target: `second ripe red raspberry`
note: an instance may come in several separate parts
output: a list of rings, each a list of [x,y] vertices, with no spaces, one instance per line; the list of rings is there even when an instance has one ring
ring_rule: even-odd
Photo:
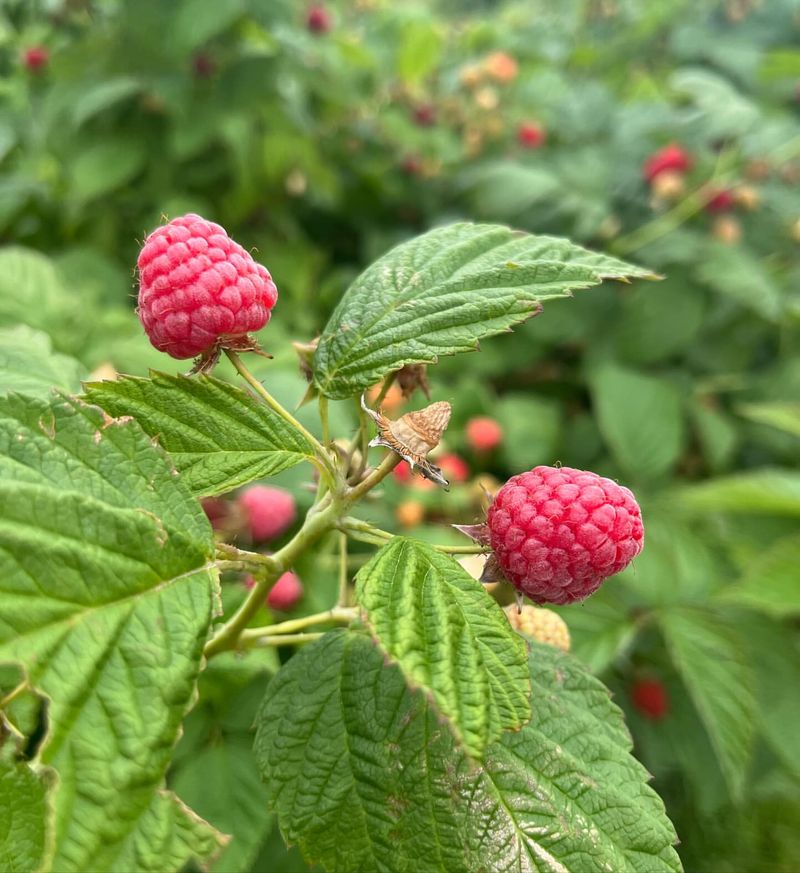
[[[566,467],[558,468],[539,466],[530,471],[514,476],[501,488],[489,510],[487,520],[491,544],[500,568],[515,588],[535,602],[563,604],[581,600],[595,591],[606,578],[620,572],[642,551],[644,534],[640,509],[630,490],[594,473]]]

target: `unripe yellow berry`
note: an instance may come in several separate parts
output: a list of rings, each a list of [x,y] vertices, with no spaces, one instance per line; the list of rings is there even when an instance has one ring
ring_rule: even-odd
[[[566,624],[561,617],[551,610],[524,604],[520,611],[516,604],[512,604],[503,608],[512,627],[519,632],[531,637],[538,642],[554,646],[565,651],[570,651],[570,635]]]

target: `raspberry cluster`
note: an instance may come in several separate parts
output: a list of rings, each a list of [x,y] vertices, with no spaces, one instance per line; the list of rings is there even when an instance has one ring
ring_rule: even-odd
[[[643,548],[643,528],[640,510],[633,495],[628,489],[594,473],[574,469],[539,466],[530,471],[514,476],[501,488],[489,510],[487,520],[490,543],[501,571],[519,591],[535,602],[564,604],[584,599],[596,590],[604,579],[623,570]]]
[[[195,214],[186,214],[153,231],[146,239],[138,258],[140,282],[138,314],[151,343],[159,350],[181,360],[211,353],[223,347],[239,347],[248,333],[265,327],[277,298],[277,290],[268,271],[237,243],[230,238],[222,227]]]

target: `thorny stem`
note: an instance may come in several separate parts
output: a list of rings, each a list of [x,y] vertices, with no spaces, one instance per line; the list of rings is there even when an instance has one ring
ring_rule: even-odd
[[[323,446],[314,436],[271,395],[259,380],[255,377],[241,360],[238,354],[234,351],[226,349],[225,353],[237,371],[268,406],[288,423],[302,434],[314,449],[318,460],[327,476],[332,478],[334,474],[330,456]]]

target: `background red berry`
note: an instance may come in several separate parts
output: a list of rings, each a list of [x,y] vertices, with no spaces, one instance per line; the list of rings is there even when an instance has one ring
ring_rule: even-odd
[[[297,512],[294,498],[291,493],[280,488],[258,485],[254,485],[239,495],[237,502],[249,526],[251,537],[256,542],[274,539],[287,530],[296,519]]]
[[[321,5],[315,5],[309,8],[306,18],[306,26],[311,33],[318,34],[324,34],[330,31],[332,24],[332,20],[331,15],[327,8]]]
[[[686,172],[691,168],[693,161],[689,154],[678,144],[671,143],[651,155],[645,162],[643,166],[643,175],[648,182],[652,182],[659,174],[668,171]]]
[[[414,121],[418,126],[425,127],[429,127],[435,125],[437,118],[437,112],[435,106],[431,104],[422,104],[415,108],[412,116]]]
[[[736,204],[736,198],[732,191],[725,189],[714,189],[710,198],[706,203],[704,208],[708,212],[713,214],[727,211],[733,208]]]
[[[153,231],[146,239],[138,259],[140,283],[138,314],[151,343],[159,350],[179,359],[194,357],[210,350],[222,339],[240,337],[265,327],[277,298],[277,290],[268,271],[237,243],[230,238],[222,227],[195,214],[186,214]]]
[[[637,681],[632,685],[630,693],[632,703],[638,712],[646,718],[656,721],[663,719],[669,713],[669,697],[666,689],[662,682],[656,679],[642,679]]]
[[[599,587],[604,579],[622,571],[643,547],[643,528],[640,511],[633,494],[626,488],[595,473],[568,468],[539,467],[513,477],[501,488],[489,510],[487,520],[492,548],[502,572],[518,590],[535,602],[564,604],[584,599]]]
[[[293,608],[303,596],[304,591],[303,586],[298,576],[292,571],[288,571],[279,577],[269,592],[266,601],[267,605],[273,609],[287,611]]]
[[[31,46],[24,50],[22,57],[23,64],[30,72],[38,72],[44,69],[48,65],[50,56],[49,50],[43,46]]]
[[[467,443],[474,452],[487,452],[495,448],[502,442],[503,434],[501,426],[494,419],[487,417],[476,417],[469,420],[466,425],[465,431]]]
[[[459,456],[451,453],[440,456],[436,460],[436,465],[440,468],[447,479],[454,483],[462,483],[468,480],[470,474],[469,465]]]
[[[517,130],[517,138],[520,145],[526,148],[533,149],[541,147],[544,143],[546,139],[546,131],[540,123],[536,122],[525,122],[520,124]]]

